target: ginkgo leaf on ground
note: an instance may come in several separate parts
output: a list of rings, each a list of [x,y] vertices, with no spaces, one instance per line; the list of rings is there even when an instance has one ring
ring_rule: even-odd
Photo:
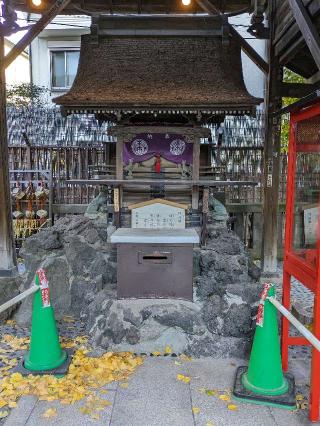
[[[233,404],[229,404],[228,407],[229,410],[234,411],[238,409],[237,405]]]
[[[57,414],[57,409],[55,408],[51,408],[47,409],[43,414],[43,417],[47,418],[51,418],[56,416]]]
[[[195,414],[199,414],[200,412],[200,408],[196,407],[192,407],[192,412]]]
[[[172,350],[170,346],[166,346],[165,349],[165,354],[171,354],[172,352]]]
[[[206,395],[211,396],[216,396],[218,392],[214,390],[210,389],[206,389],[205,391]]]
[[[225,394],[221,394],[219,397],[220,400],[226,401],[230,401],[230,396]]]
[[[183,374],[177,374],[177,380],[181,381],[185,383],[189,383],[191,379],[190,378],[190,377],[182,375]]]

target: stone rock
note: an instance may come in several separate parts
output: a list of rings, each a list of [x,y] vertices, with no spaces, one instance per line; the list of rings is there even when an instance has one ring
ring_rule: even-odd
[[[103,284],[102,275],[98,275],[93,279],[82,279],[76,280],[74,277],[71,286],[71,311],[77,316],[81,316],[86,308],[84,305],[89,305],[93,301],[95,296],[98,292],[102,290]]]
[[[205,300],[212,295],[216,294],[223,295],[225,290],[224,291],[224,286],[220,286],[215,279],[212,274],[207,274],[209,275],[197,277],[195,281],[196,291],[196,295],[199,299],[204,301]]]
[[[244,255],[233,255],[221,254],[214,251],[208,250],[201,250],[201,256],[200,263],[201,275],[205,275],[209,274],[214,271],[215,276],[215,280],[225,284],[232,283],[236,283],[242,280],[248,280],[248,268],[246,258]]]
[[[71,300],[71,295],[69,285],[69,271],[66,259],[63,257],[49,257],[42,262],[38,267],[44,268],[49,282],[50,294],[51,300],[54,307],[56,320],[67,314],[70,314]],[[16,321],[21,325],[30,325],[31,323],[33,297],[29,297],[24,299],[18,311],[15,316]],[[32,283],[30,285],[24,287],[28,289]]]
[[[230,307],[225,312],[223,318],[223,325],[221,331],[221,335],[223,336],[242,337],[250,335],[252,330],[251,307],[245,303],[238,304],[233,302]]]
[[[151,305],[141,313],[146,318],[146,311],[148,314],[148,318],[152,318],[163,326],[170,327],[180,328],[188,334],[203,334],[205,327],[199,315],[199,310],[195,306],[191,307],[179,301],[179,302],[162,305]]]
[[[206,302],[203,307],[202,312],[202,316],[203,320],[207,327],[210,332],[215,334],[219,334],[223,325],[223,321],[220,316],[222,308],[221,307],[221,297],[217,295],[212,295]]]
[[[261,269],[255,264],[251,258],[250,256],[248,259],[248,275],[255,281],[260,279],[261,275]]]
[[[235,234],[223,226],[213,226],[209,228],[208,243],[205,248],[195,248],[194,253],[194,302],[180,300],[160,299],[131,299],[117,300],[116,287],[117,274],[116,249],[110,243],[110,236],[115,229],[102,218],[90,219],[81,215],[63,217],[56,222],[54,226],[27,239],[21,252],[25,260],[26,268],[21,288],[29,287],[38,268],[43,267],[47,273],[53,304],[58,318],[66,314],[80,317],[85,323],[94,349],[145,352],[162,351],[169,345],[175,353],[188,352],[194,356],[243,356],[251,340],[253,329],[252,318],[256,313],[261,287],[258,281],[260,271],[251,260],[243,244]],[[16,315],[17,320],[25,325],[30,321],[32,309],[32,298],[28,298],[21,305]]]
[[[226,293],[223,297],[217,296],[211,296],[205,304],[202,311],[202,316],[204,321],[207,325],[208,330],[212,333],[227,337],[229,336],[234,337],[246,337],[252,334],[252,323],[251,306],[248,304],[239,296]]]
[[[16,296],[20,293],[20,288],[22,281],[21,277],[18,275],[11,277],[0,277],[0,305],[8,301]],[[0,321],[2,322],[10,318],[11,314],[17,309],[17,305],[16,305],[0,314]]]
[[[74,237],[76,236],[70,238],[69,243],[65,246],[66,257],[74,275],[82,276],[86,276],[91,268],[93,263],[97,261],[98,254],[96,250],[86,243],[81,240],[80,237]]]
[[[213,340],[212,335],[206,335],[199,338],[198,336],[193,336],[190,340],[185,352],[189,355],[195,357],[204,357],[208,356],[216,358],[226,357],[230,357],[246,359],[249,353],[251,345],[251,340],[247,338],[239,338],[231,337],[215,336]]]
[[[127,308],[123,310],[123,317],[124,321],[128,322],[136,327],[140,327],[142,325],[143,319],[143,315],[136,315],[131,309]]]
[[[209,249],[221,254],[235,255],[244,254],[245,252],[245,248],[243,243],[238,236],[234,233],[228,230],[228,229],[224,227],[222,228],[215,228],[210,231],[206,247]]]
[[[42,267],[46,271],[46,275],[48,279],[50,288],[51,298],[54,304],[55,313],[57,317],[61,317],[66,314],[70,313],[71,302],[71,298],[69,282],[69,271],[68,264],[65,257],[51,257],[53,258],[48,258],[43,262]]]

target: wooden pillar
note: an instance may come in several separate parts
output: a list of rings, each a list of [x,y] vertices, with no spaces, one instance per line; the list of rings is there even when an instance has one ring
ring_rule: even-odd
[[[123,135],[117,135],[116,150],[116,179],[121,180],[123,179]]]
[[[193,148],[193,167],[192,180],[195,181],[199,181],[200,175],[200,138],[195,136],[192,138]],[[199,206],[199,186],[197,185],[192,187],[192,209],[197,210],[198,210]]]
[[[5,74],[4,59],[4,37],[0,35],[0,276],[6,276],[11,275],[15,268],[15,254],[13,242],[12,220],[11,211],[11,201],[9,181],[8,147],[7,140],[6,98]]]
[[[266,109],[266,126],[264,152],[264,189],[263,212],[262,258],[262,273],[263,277],[271,277],[276,275],[277,271],[277,250],[278,228],[278,208],[279,188],[281,136],[281,116],[274,117],[272,114],[276,111],[281,108],[281,90],[280,90],[283,74],[278,59],[275,55],[273,43],[274,36],[275,4],[275,0],[272,0],[270,4],[270,13],[269,17],[270,27],[269,56],[269,72],[267,84]]]

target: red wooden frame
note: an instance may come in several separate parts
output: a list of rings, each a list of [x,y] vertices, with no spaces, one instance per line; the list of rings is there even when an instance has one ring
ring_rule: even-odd
[[[286,209],[286,216],[283,281],[283,290],[282,303],[289,311],[291,306],[290,296],[291,282],[291,276],[295,277],[299,281],[306,287],[314,293],[314,310],[313,333],[320,340],[320,215],[318,222],[317,248],[311,253],[316,259],[314,266],[296,253],[293,249],[294,217],[295,189],[296,162],[297,152],[320,152],[320,140],[318,145],[305,144],[297,145],[296,136],[297,123],[313,118],[320,115],[320,101],[313,105],[305,109],[291,114],[290,121],[289,148],[288,157],[287,186]],[[310,383],[310,398],[309,402],[310,406],[309,419],[314,422],[318,420],[320,415],[319,411],[320,405],[320,352],[312,348],[311,374]],[[282,315],[282,337],[281,341],[283,370],[288,371],[288,350],[290,345],[310,345],[303,337],[294,337],[289,335],[289,321]],[[319,201],[319,213],[320,211],[320,199]],[[305,250],[310,252],[313,250]]]

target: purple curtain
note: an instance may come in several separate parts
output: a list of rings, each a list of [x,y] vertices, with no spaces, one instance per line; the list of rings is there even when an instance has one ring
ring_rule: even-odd
[[[193,143],[187,143],[185,136],[174,134],[161,134],[157,133],[153,134],[145,134],[137,134],[131,141],[124,144],[123,153],[123,160],[125,165],[129,164],[131,159],[133,163],[143,162],[158,154],[166,160],[179,164],[185,161],[189,166],[193,161]]]

